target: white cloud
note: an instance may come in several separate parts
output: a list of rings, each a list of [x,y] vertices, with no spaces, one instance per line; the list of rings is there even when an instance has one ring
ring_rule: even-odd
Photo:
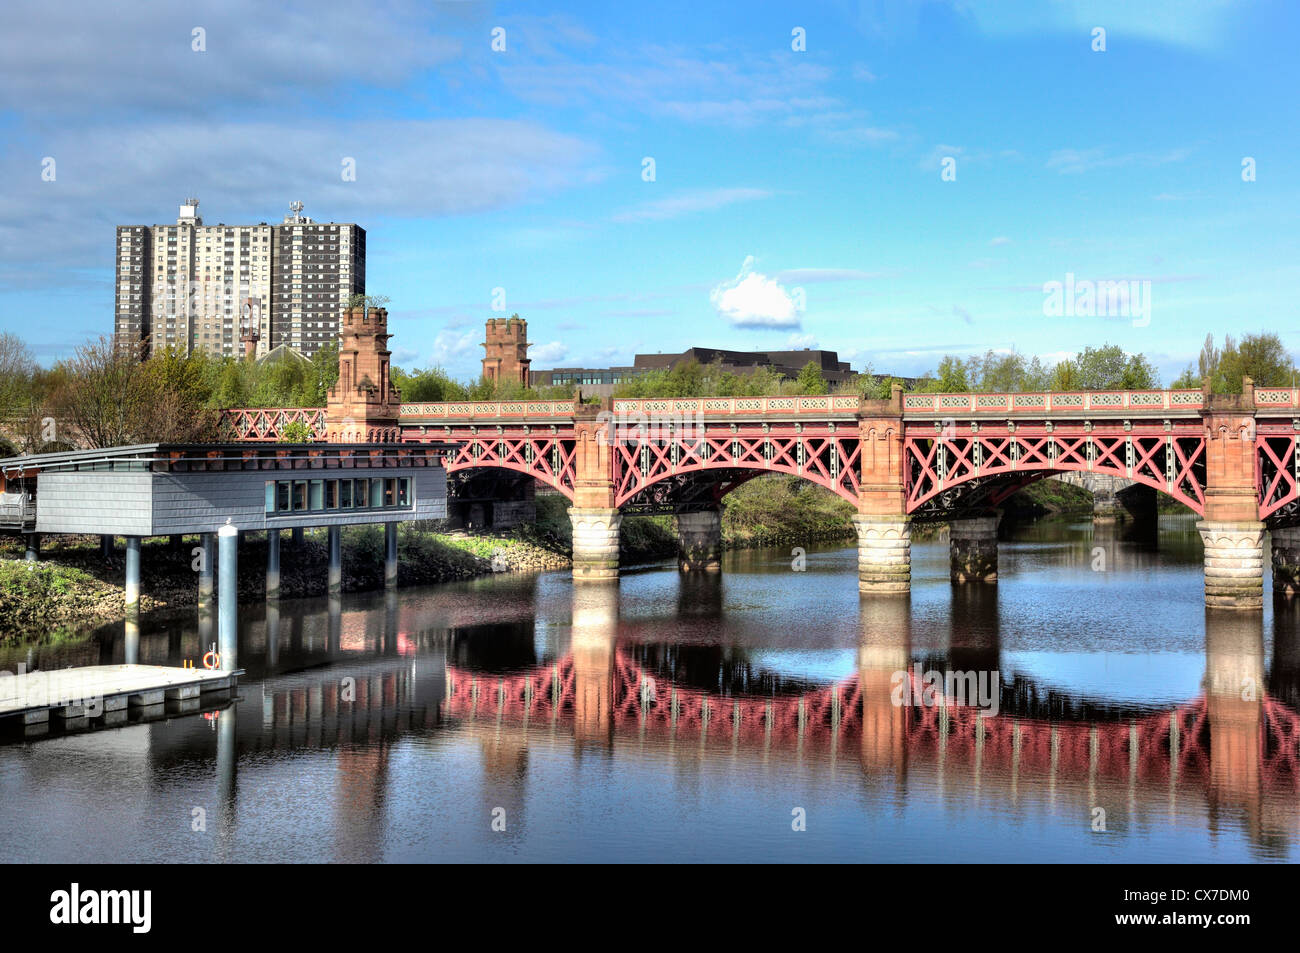
[[[750,256],[745,259],[737,278],[719,284],[711,292],[710,299],[718,313],[729,320],[735,327],[765,327],[780,328],[800,326],[800,317],[792,298],[778,281],[753,270],[754,258]]]
[[[84,110],[89,106],[116,111],[143,108],[195,115],[218,105],[283,103],[287,91],[333,96],[336,90],[362,86],[391,87],[459,57],[461,40],[444,30],[450,19],[430,15],[426,5],[410,0],[397,0],[369,7],[363,17],[348,4],[223,0],[218,4],[198,2],[186,10],[167,0],[134,0],[127,9],[93,0],[71,0],[67,2],[5,4],[5,28],[0,33],[0,108],[37,111]],[[205,51],[193,50],[193,28],[205,29]]]
[[[39,153],[56,159],[56,181],[44,183],[35,172],[30,143],[11,140],[0,150],[0,179],[10,184],[0,196],[0,271],[46,271],[54,261],[61,267],[113,267],[112,224],[151,224],[173,221],[182,198],[198,195],[205,222],[278,222],[292,199],[304,200],[307,214],[320,221],[356,221],[372,230],[379,217],[435,217],[495,210],[583,181],[593,149],[582,141],[523,120],[464,120],[384,120],[341,124],[331,121],[246,122],[162,121],[140,126],[68,127],[44,137]],[[344,181],[340,173],[344,156],[356,159],[356,181]],[[107,224],[108,232],[86,226],[88,215]]]
[[[1061,174],[1078,174],[1102,168],[1112,168],[1133,165],[1152,167],[1185,160],[1194,150],[1187,147],[1176,148],[1162,153],[1129,153],[1113,155],[1102,147],[1085,149],[1066,148],[1053,151],[1046,162],[1046,168],[1057,170]]]
[[[537,344],[530,347],[529,356],[534,362],[549,363],[560,361],[567,357],[569,353],[569,348],[560,341],[553,341],[545,344]]]
[[[1012,243],[1012,239],[1005,236],[999,236],[993,238],[990,242],[990,246],[1004,246]]]
[[[444,367],[477,346],[481,332],[477,330],[471,330],[461,333],[455,331],[443,330],[437,335],[434,342],[432,357],[432,364]]]
[[[855,269],[817,268],[786,269],[775,276],[779,282],[791,284],[810,284],[870,280],[893,277],[896,275],[890,272],[871,272]]]
[[[764,189],[736,187],[687,192],[649,202],[612,216],[615,222],[638,222],[667,220],[696,212],[711,210],[739,202],[751,201],[770,197],[773,193]]]
[[[784,346],[789,349],[812,348],[817,347],[817,340],[813,334],[809,333],[805,334],[791,334],[787,339]]]

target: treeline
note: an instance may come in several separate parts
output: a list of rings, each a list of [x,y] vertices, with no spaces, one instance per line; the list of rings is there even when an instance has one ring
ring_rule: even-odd
[[[810,361],[793,380],[767,367],[760,367],[750,374],[737,374],[716,363],[684,362],[671,369],[651,371],[615,386],[616,397],[711,397],[856,393],[869,398],[888,398],[894,383],[914,392],[986,393],[1159,388],[1159,374],[1144,354],[1128,355],[1119,346],[1107,345],[1098,348],[1087,347],[1072,358],[1047,366],[1036,357],[1028,358],[1017,352],[986,351],[981,357],[944,356],[935,370],[913,381],[876,373],[870,366],[852,382],[837,382],[833,387],[824,378],[819,365]]]
[[[768,367],[759,367],[749,374],[740,374],[724,369],[720,362],[704,365],[692,360],[681,363],[670,369],[656,369],[634,377],[615,386],[613,393],[617,397],[640,398],[675,397],[732,397],[778,395],[808,395],[825,394],[831,391],[817,364],[811,361],[803,367],[796,379],[787,378]]]
[[[105,337],[77,348],[73,355],[45,369],[36,362],[25,344],[11,333],[0,335],[0,412],[6,436],[0,436],[0,455],[157,442],[203,442],[217,438],[221,408],[249,406],[322,406],[338,372],[336,345],[322,347],[311,361],[294,355],[259,363],[211,356],[200,350],[188,355],[171,347],[145,358]]]
[[[559,400],[571,397],[574,389],[570,386],[558,385],[537,388],[527,387],[517,381],[494,382],[482,377],[472,383],[453,380],[441,367],[407,370],[394,366],[391,371],[392,380],[399,390],[404,402],[421,402],[503,400],[527,399],[540,400]]]

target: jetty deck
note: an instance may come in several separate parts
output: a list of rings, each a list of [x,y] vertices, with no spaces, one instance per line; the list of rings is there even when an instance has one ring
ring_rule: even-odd
[[[0,720],[19,717],[25,726],[48,722],[51,717],[65,720],[94,719],[131,708],[146,708],[174,701],[197,699],[204,693],[235,689],[239,672],[134,664],[118,664],[33,672],[16,675],[0,674]]]

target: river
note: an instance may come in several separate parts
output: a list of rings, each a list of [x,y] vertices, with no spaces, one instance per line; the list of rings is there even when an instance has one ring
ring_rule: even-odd
[[[1263,614],[1207,612],[1203,607],[1200,547],[1191,518],[1165,516],[1152,532],[1096,531],[1090,521],[1027,523],[1000,544],[998,584],[963,588],[949,583],[946,541],[915,542],[910,599],[859,599],[855,547],[811,548],[802,562],[787,549],[728,553],[721,575],[683,576],[669,563],[626,569],[617,586],[574,586],[565,572],[496,576],[465,583],[241,607],[239,699],[114,728],[6,742],[0,749],[0,856],[6,861],[369,861],[680,860],[1069,861],[1294,861],[1300,830],[1296,703],[1300,695],[1300,610],[1267,600]],[[0,648],[0,670],[123,662],[130,637],[140,662],[178,665],[201,658],[214,630],[191,609],[143,615],[136,635],[119,623],[59,644]]]

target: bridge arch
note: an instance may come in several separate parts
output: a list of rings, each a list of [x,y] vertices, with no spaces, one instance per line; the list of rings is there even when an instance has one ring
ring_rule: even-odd
[[[655,497],[657,488],[675,484],[679,486],[699,476],[709,476],[721,489],[716,499],[748,480],[770,472],[797,477],[829,490],[857,505],[860,479],[860,439],[856,429],[838,433],[833,429],[770,431],[756,429],[744,431],[708,431],[698,436],[673,436],[656,439],[632,437],[612,443],[614,506],[621,507],[647,495]]]
[[[527,475],[573,499],[575,476],[575,452],[573,435],[487,435],[466,440],[454,454],[449,454],[443,459],[448,474],[475,469],[501,469]]]
[[[923,514],[968,507],[972,497],[981,496],[985,506],[994,506],[1020,488],[1057,473],[1075,472],[1113,475],[1162,492],[1203,516],[1205,504],[1205,444],[1203,434],[1146,433],[1136,434],[1125,432],[1096,434],[1086,430],[1079,433],[1046,433],[1023,436],[1010,432],[983,434],[976,431],[952,435],[908,436],[905,440],[907,512]]]

